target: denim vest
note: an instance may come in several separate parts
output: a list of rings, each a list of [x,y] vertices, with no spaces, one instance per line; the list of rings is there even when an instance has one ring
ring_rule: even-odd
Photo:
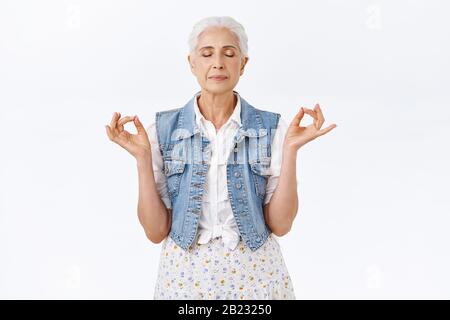
[[[159,146],[163,161],[169,197],[172,205],[172,222],[169,236],[183,249],[187,251],[196,238],[202,206],[202,199],[206,177],[209,168],[211,152],[208,139],[202,134],[195,121],[194,101],[196,94],[182,107],[164,111],[156,112],[156,130],[159,142]],[[265,221],[263,210],[263,204],[267,180],[270,174],[271,146],[274,134],[281,114],[261,110],[252,106],[240,96],[241,104],[241,125],[233,139],[234,147],[228,158],[226,167],[228,196],[231,206],[241,237],[251,250],[255,251],[264,244],[271,232]]]

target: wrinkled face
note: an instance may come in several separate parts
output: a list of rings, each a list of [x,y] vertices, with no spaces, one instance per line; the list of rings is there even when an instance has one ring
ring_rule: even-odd
[[[194,53],[189,54],[188,59],[191,69],[202,89],[209,92],[218,94],[228,92],[234,89],[244,71],[244,68],[249,58],[244,58],[240,51],[238,38],[232,32],[225,28],[211,27],[203,31],[198,38],[198,43]]]

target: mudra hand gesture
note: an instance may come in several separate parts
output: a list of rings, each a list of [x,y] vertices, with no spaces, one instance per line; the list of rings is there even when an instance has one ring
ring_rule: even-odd
[[[137,116],[126,116],[120,119],[120,113],[113,112],[114,114],[110,124],[111,126],[105,125],[108,137],[112,141],[118,144],[125,149],[136,158],[142,157],[147,155],[151,155],[151,148],[149,140],[147,133],[145,129],[140,121]],[[132,134],[125,130],[124,129],[124,124],[133,121],[133,122],[137,130],[137,134]]]
[[[284,144],[289,147],[297,150],[304,145],[318,137],[327,133],[337,126],[335,123],[321,130],[321,128],[325,120],[321,110],[319,104],[316,104],[314,109],[300,108],[300,110],[296,115],[290,124],[286,133]],[[313,123],[306,127],[300,126],[300,123],[305,113],[309,115],[314,119]]]

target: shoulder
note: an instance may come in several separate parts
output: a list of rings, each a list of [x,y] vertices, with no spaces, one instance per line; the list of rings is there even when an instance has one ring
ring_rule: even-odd
[[[170,119],[170,118],[174,118],[177,117],[180,112],[183,108],[184,107],[176,107],[178,108],[174,108],[158,111],[155,114],[155,120],[158,121],[162,118],[166,121]]]
[[[265,127],[272,130],[276,128],[277,128],[278,123],[281,116],[281,114],[258,107],[250,106],[252,111],[249,112],[248,116],[252,118],[253,118],[254,115],[258,123],[260,120],[264,126]]]
[[[156,126],[158,131],[162,129],[168,125],[167,127],[171,127],[170,126],[169,124],[176,123],[178,120],[180,115],[180,111],[184,108],[182,107],[176,107],[178,108],[173,108],[155,112],[155,118]]]
[[[164,120],[172,115],[176,115],[182,108],[183,107],[175,107],[177,108],[173,108],[156,111],[155,114],[153,121],[149,123],[149,124],[146,128],[147,132],[154,130],[156,130],[156,126],[158,121],[160,121],[161,116],[162,117],[166,118]]]
[[[173,108],[157,111],[156,114],[169,114],[178,112],[184,107],[175,107],[177,108]]]
[[[148,135],[151,142],[158,142],[159,138],[158,134],[171,127],[169,124],[174,123],[178,121],[179,114],[183,107],[175,107],[177,108],[172,108],[156,111],[155,114],[154,119],[146,126],[146,130]]]
[[[256,112],[261,114],[265,116],[280,117],[281,117],[281,114],[278,113],[270,110],[267,108],[263,108],[252,106],[251,106]]]
[[[176,107],[178,108],[173,108],[156,111],[153,119],[145,128],[150,140],[154,142],[158,141],[157,132],[157,127],[161,127],[160,123],[167,123],[171,118],[176,117],[176,116],[182,108],[180,107]]]

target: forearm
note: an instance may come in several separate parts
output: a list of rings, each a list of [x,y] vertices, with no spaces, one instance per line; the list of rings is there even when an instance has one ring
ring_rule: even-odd
[[[297,150],[285,146],[283,149],[282,161],[280,174],[277,186],[266,209],[266,222],[273,232],[277,235],[284,235],[289,231],[291,227],[298,210],[298,204],[297,185],[296,172]]]
[[[170,227],[170,215],[160,196],[156,186],[152,164],[151,154],[137,159],[138,176],[139,184],[138,216],[139,220],[145,231],[146,235],[152,242],[157,243],[161,242],[168,234]]]

